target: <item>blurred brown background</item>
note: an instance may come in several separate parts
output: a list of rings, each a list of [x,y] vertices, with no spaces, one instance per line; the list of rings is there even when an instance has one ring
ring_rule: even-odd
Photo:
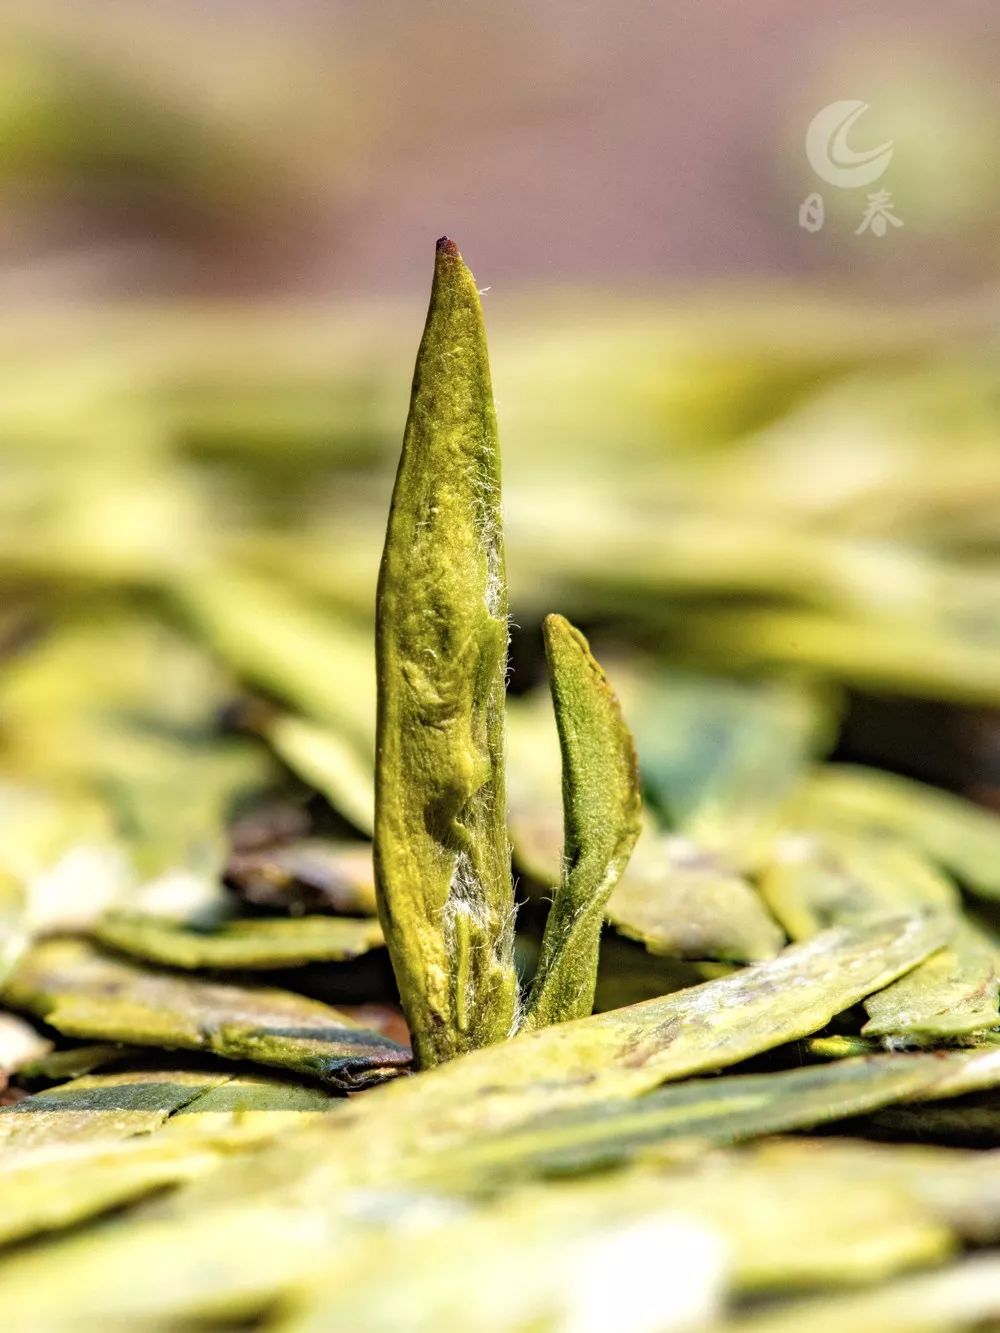
[[[291,292],[308,296],[410,292],[426,285],[427,242],[445,230],[460,238],[484,281],[508,290],[534,283],[674,285],[709,279],[806,278],[886,301],[965,292],[996,275],[996,140],[1000,17],[990,0],[849,2],[814,7],[789,0],[667,3],[404,3],[99,0],[78,4],[4,4],[0,72],[0,256],[7,299],[90,293]],[[854,236],[864,192],[827,190],[828,225],[816,236],[797,227],[798,202],[817,185],[803,153],[804,129],[819,107],[849,97],[872,107],[852,133],[858,149],[894,138],[896,154],[884,181],[905,224],[879,245],[871,234]]]

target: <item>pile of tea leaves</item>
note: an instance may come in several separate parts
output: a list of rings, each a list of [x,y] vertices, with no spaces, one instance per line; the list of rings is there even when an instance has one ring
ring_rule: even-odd
[[[376,912],[372,857],[375,702],[371,605],[415,329],[380,310],[328,318],[289,311],[37,314],[1,336],[0,439],[0,1324],[11,1329],[247,1327],[271,1330],[958,1329],[1000,1320],[1000,815],[995,814],[1000,656],[996,365],[983,354],[983,330],[916,314],[904,327],[834,307],[764,307],[697,316],[640,305],[500,314],[492,344],[503,430],[514,663],[507,722],[509,833],[518,888],[516,966],[530,979],[563,855],[559,746],[541,666],[540,616],[562,608],[590,633],[637,741],[644,802],[642,835],[608,906],[594,1016],[539,1029],[416,1073]]]

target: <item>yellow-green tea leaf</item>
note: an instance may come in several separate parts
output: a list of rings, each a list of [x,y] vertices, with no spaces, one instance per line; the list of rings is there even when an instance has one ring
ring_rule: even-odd
[[[152,916],[118,913],[106,915],[92,933],[100,943],[142,960],[186,970],[210,969],[227,970],[294,967],[316,962],[338,962],[351,960],[383,945],[381,928],[375,919],[322,916],[233,920],[202,929]]]
[[[554,894],[546,924],[540,958],[522,1022],[527,1030],[588,1015],[593,1007],[601,932],[606,905],[627,863],[640,831],[640,803],[634,743],[604,673],[591,655],[585,638],[562,617],[550,615],[543,626],[553,702],[562,753],[565,842],[563,853],[564,873]]]
[[[417,360],[410,407],[393,497],[378,584],[376,642],[378,690],[375,861],[380,915],[418,1059],[424,1067],[505,1038],[514,1026],[518,987],[513,965],[513,897],[506,830],[503,758],[503,717],[508,630],[497,432],[484,328],[476,283],[451,240],[440,240],[429,309]]]
[[[224,1057],[290,1069],[348,1089],[366,1086],[392,1075],[409,1063],[409,1051],[375,1032],[355,1025],[330,1006],[286,991],[225,985],[154,971],[108,957],[79,940],[55,940],[35,946],[20,963],[1,991],[4,1003],[36,1014],[65,1035],[86,1040],[107,1040],[172,1049],[207,1050]]]

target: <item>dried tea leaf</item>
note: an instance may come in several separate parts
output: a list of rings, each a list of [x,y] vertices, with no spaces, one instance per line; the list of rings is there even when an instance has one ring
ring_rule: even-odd
[[[835,929],[786,950],[775,959],[662,998],[521,1035],[497,1048],[471,1053],[458,1062],[371,1095],[365,1101],[365,1141],[377,1140],[379,1152],[390,1155],[410,1136],[432,1136],[441,1145],[530,1121],[540,1114],[638,1096],[665,1082],[719,1069],[819,1030],[835,1015],[912,968],[947,939],[948,926],[938,918],[892,918],[863,927]],[[351,1141],[356,1163],[366,1150]]]
[[[217,898],[218,878],[225,856],[224,820],[235,800],[267,783],[272,773],[267,755],[247,738],[220,736],[216,717],[227,696],[228,682],[199,648],[155,620],[131,612],[110,613],[60,625],[5,673],[0,690],[0,706],[12,721],[5,729],[4,760],[11,770],[31,781],[49,784],[64,804],[63,821],[74,828],[80,798],[101,801],[115,822],[116,844],[109,849],[107,834],[93,848],[85,837],[67,846],[62,859],[44,862],[45,884],[29,883],[32,905],[41,893],[47,901],[46,924],[64,899],[97,915],[137,875],[153,889],[169,883],[167,896]],[[116,852],[125,864],[109,863],[108,851]]]
[[[931,1273],[905,1276],[875,1288],[854,1293],[830,1295],[795,1302],[756,1316],[718,1325],[719,1333],[799,1333],[806,1328],[812,1333],[841,1333],[848,1328],[854,1333],[933,1333],[986,1326],[1000,1318],[1000,1258],[986,1254],[968,1257]]]
[[[21,1071],[22,1079],[29,1082],[60,1083],[131,1061],[138,1054],[142,1054],[138,1049],[115,1043],[96,1043],[75,1046],[58,1050],[51,1050],[26,1064]]]
[[[962,1099],[946,1104],[922,1104],[889,1107],[865,1117],[856,1128],[867,1135],[896,1142],[909,1140],[923,1144],[936,1143],[988,1149],[1000,1148],[1000,1107],[994,1092]]]
[[[762,877],[761,888],[766,901],[794,938],[805,938],[828,925],[858,923],[909,908],[942,912],[954,923],[949,943],[908,975],[864,1001],[870,1020],[862,1031],[865,1036],[888,1036],[927,1040],[959,1036],[998,1024],[998,988],[997,967],[1000,945],[987,931],[960,915],[958,896],[953,886],[916,852],[893,838],[830,834],[785,836],[774,845],[773,858]]]
[[[868,1281],[947,1255],[954,1242],[950,1229],[891,1182],[861,1178],[845,1190],[840,1173],[814,1181],[798,1162],[786,1171],[764,1169],[754,1160],[721,1153],[683,1171],[643,1169],[515,1190],[486,1207],[390,1187],[304,1198],[281,1191],[206,1208],[200,1195],[178,1196],[154,1215],[75,1236],[0,1267],[0,1299],[8,1316],[57,1326],[75,1308],[108,1322],[252,1316],[281,1297],[298,1296],[285,1329],[328,1327],[349,1308],[352,1328],[467,1329],[469,1289],[491,1328],[521,1327],[560,1311],[622,1311],[622,1275],[639,1284],[634,1307],[664,1327],[717,1299],[725,1269],[738,1289],[789,1288],[821,1282]],[[657,1259],[653,1281],[640,1260],[651,1252]],[[676,1260],[676,1280],[664,1281],[664,1265]],[[168,1258],[171,1282],[156,1281]]]
[[[592,1216],[604,1223],[648,1208],[707,1220],[734,1249],[739,1283],[750,1285],[841,1279],[852,1272],[872,1278],[941,1255],[950,1243],[950,1231],[894,1188],[860,1179],[855,1190],[817,1188],[799,1166],[778,1178],[770,1171],[700,1170],[684,1178],[645,1169],[626,1181],[602,1176],[554,1196],[552,1186],[502,1205],[504,1247],[490,1248],[476,1212],[441,1218],[441,1227],[415,1233],[408,1219],[428,1206],[440,1218],[441,1196],[401,1195],[396,1180],[402,1154],[528,1120],[539,1108],[582,1105],[594,1099],[580,1077],[597,1075],[597,1098],[636,1093],[702,1065],[705,1030],[722,1016],[738,1029],[707,1061],[719,1065],[782,1039],[775,1026],[804,1029],[915,961],[940,938],[935,923],[910,921],[859,931],[838,931],[727,980],[698,988],[700,1005],[687,998],[687,1024],[672,1000],[656,1001],[626,1013],[553,1026],[466,1056],[390,1090],[379,1091],[335,1114],[328,1127],[313,1129],[254,1158],[252,1172],[229,1167],[154,1216],[69,1238],[17,1264],[0,1265],[0,1301],[11,1319],[27,1315],[55,1326],[68,1310],[83,1308],[108,1320],[253,1314],[304,1280],[326,1275],[339,1288],[381,1253],[384,1273],[392,1227],[407,1256],[397,1271],[418,1281],[441,1273],[431,1254],[439,1238],[454,1258],[461,1237],[472,1236],[477,1263],[499,1253],[506,1285],[510,1287],[510,1243],[520,1246],[539,1232],[556,1234],[558,1216],[579,1227]],[[422,1260],[414,1247],[417,1234],[430,1248]],[[787,994],[793,986],[798,1005],[789,1017]],[[170,1286],[154,1280],[167,1262]],[[738,995],[731,983],[757,978]],[[672,1040],[687,1046],[666,1059]]]
[[[207,1148],[142,1136],[125,1139],[120,1143],[104,1138],[70,1147],[55,1145],[19,1154],[8,1162],[0,1162],[0,1187],[3,1191],[4,1206],[0,1213],[0,1244],[8,1244],[73,1226],[167,1187],[188,1181],[217,1167],[219,1156]]]
[[[379,577],[376,637],[378,692],[375,856],[380,915],[418,1059],[424,1067],[507,1037],[514,1024],[518,985],[513,965],[513,899],[505,821],[503,738],[507,621],[497,433],[485,337],[477,287],[452,241],[439,241],[429,312],[416,363],[413,390]]]
[[[0,1220],[0,1244],[70,1226],[160,1189],[206,1174],[234,1152],[257,1148],[285,1130],[298,1129],[340,1102],[321,1090],[263,1077],[206,1075],[168,1069],[112,1079],[79,1080],[72,1086],[52,1090],[42,1102],[33,1097],[19,1104],[27,1121],[44,1123],[44,1132],[16,1138],[0,1157],[0,1186],[5,1201]]]
[[[694,960],[723,960],[742,963],[762,961],[777,955],[784,942],[784,934],[763,905],[755,887],[715,854],[685,838],[660,833],[648,819],[631,859],[607,906],[607,918],[619,932],[644,944],[652,953]]]
[[[223,1323],[262,1312],[280,1296],[334,1263],[351,1259],[350,1240],[328,1222],[321,1209],[280,1201],[183,1212],[180,1217],[112,1218],[104,1226],[79,1229],[30,1250],[30,1260],[16,1252],[0,1261],[0,1295],[10,1327],[61,1333],[80,1328],[81,1311],[92,1326],[137,1328],[191,1318]],[[192,1177],[212,1170],[218,1155],[186,1142],[164,1144],[154,1140],[147,1148],[132,1144],[117,1147],[114,1160],[120,1160],[124,1147],[138,1159],[141,1193],[147,1193],[146,1170],[174,1176],[193,1164]],[[91,1214],[95,1191],[104,1189],[102,1206],[114,1205],[115,1173],[101,1175],[99,1160],[80,1187]],[[56,1223],[61,1225],[61,1200],[55,1200]],[[142,1160],[152,1153],[153,1165]]]
[[[792,937],[801,940],[833,925],[869,920],[882,915],[908,910],[923,910],[957,914],[962,903],[956,888],[919,851],[897,839],[825,830],[818,832],[788,832],[775,841],[760,878],[761,893],[771,910]]]
[[[275,1077],[239,1074],[232,1076],[201,1093],[171,1116],[161,1133],[173,1138],[182,1135],[211,1141],[227,1147],[262,1142],[277,1135],[287,1128],[298,1128],[342,1105],[342,1099],[323,1088],[304,1085]]]
[[[934,1262],[949,1254],[954,1242],[947,1228],[887,1182],[859,1179],[849,1191],[837,1180],[813,1179],[804,1171],[764,1170],[751,1158],[720,1154],[695,1167],[666,1174],[641,1170],[516,1190],[490,1207],[423,1219],[423,1226],[397,1227],[356,1256],[353,1270],[339,1266],[310,1298],[300,1298],[298,1315],[278,1325],[283,1333],[313,1333],[331,1326],[330,1310],[350,1310],[352,1328],[371,1330],[402,1327],[458,1333],[469,1325],[469,1292],[475,1292],[477,1328],[577,1327],[587,1319],[597,1327],[700,1328],[713,1301],[721,1298],[723,1277],[739,1290],[780,1289],[878,1280],[908,1267]],[[388,1267],[396,1275],[392,1284],[378,1280]]]
[[[484,1134],[439,1153],[425,1152],[400,1166],[400,1174],[432,1188],[452,1185],[461,1189],[498,1189],[511,1179],[602,1168],[634,1157],[653,1146],[660,1161],[700,1152],[705,1144],[731,1144],[743,1139],[807,1128],[853,1117],[899,1102],[956,1096],[971,1089],[1000,1086],[1000,1049],[987,1050],[870,1056],[773,1073],[697,1079],[669,1085],[629,1100],[611,1100],[537,1118],[499,1134]]]
[[[653,1178],[666,1203],[716,1229],[725,1239],[733,1257],[732,1284],[739,1290],[789,1290],[797,1287],[853,1285],[878,1281],[904,1269],[941,1261],[954,1250],[957,1238],[948,1223],[891,1179],[810,1169],[807,1155],[798,1153],[786,1161],[765,1158],[762,1151],[709,1154],[703,1162]],[[633,1172],[643,1179],[648,1168],[640,1164]]]
[[[0,983],[29,944],[29,895],[22,881],[0,865]]]
[[[1000,1021],[998,1010],[1000,943],[986,930],[963,918],[958,920],[950,942],[911,973],[864,1002],[870,1018],[862,1029],[862,1035],[937,1041],[997,1026]]]
[[[550,615],[543,624],[553,703],[562,752],[565,842],[563,856],[565,870],[554,895],[546,924],[538,966],[521,1025],[528,1030],[590,1014],[596,985],[600,939],[606,904],[629,859],[640,829],[640,803],[634,745],[616,698],[582,635],[562,617]]]
[[[410,1061],[407,1049],[366,1028],[356,1026],[341,1013],[317,1001],[283,991],[224,985],[152,971],[107,957],[81,941],[57,940],[37,945],[21,962],[2,991],[4,1002],[38,1015],[63,1034],[87,1040],[107,1040],[174,1049],[206,1049],[226,1058],[247,1060],[303,1073],[345,1089],[361,1088],[395,1073]]]
[[[836,701],[827,694],[784,680],[746,682],[681,672],[673,669],[624,674],[623,700],[641,739],[641,771],[651,799],[665,813],[669,827],[738,868],[752,868],[777,828],[780,812],[811,758],[825,750],[835,738]]]
[[[287,911],[291,914],[330,913],[352,916],[373,916],[376,909],[371,843],[337,841],[309,838],[282,845],[255,850],[235,852],[230,856],[225,872],[227,884],[247,902],[256,906]]]
[[[657,625],[660,641],[682,646],[686,658],[697,662],[783,673],[800,668],[868,690],[944,700],[960,704],[995,706],[1000,700],[997,642],[968,632],[968,626],[930,623],[925,615],[910,614],[897,618],[844,607],[829,611],[793,606],[713,605],[681,609]],[[981,621],[992,635],[995,612]]]
[[[157,917],[120,913],[107,914],[96,926],[93,934],[101,944],[146,961],[187,970],[271,969],[300,966],[315,962],[338,962],[353,959],[384,945],[381,928],[375,919],[322,916],[233,920],[202,929]]]
[[[912,1144],[886,1144],[831,1137],[819,1139],[794,1139],[766,1142],[746,1150],[765,1171],[773,1167],[780,1171],[825,1178],[849,1191],[858,1179],[874,1179],[903,1192],[964,1240],[977,1244],[994,1243],[1000,1238],[1000,1151],[981,1152]],[[920,1109],[945,1112],[953,1103],[947,1102]]]
[[[945,867],[972,891],[988,899],[1000,899],[1000,816],[949,793],[901,776],[859,766],[827,765],[815,771],[793,803],[794,817],[804,821],[893,834]]]
[[[583,1188],[558,1194],[525,1190],[492,1207],[473,1210],[438,1199],[410,1201],[411,1224],[388,1228],[355,1249],[350,1267],[335,1260],[304,1289],[293,1293],[288,1313],[275,1326],[282,1333],[319,1333],[332,1327],[333,1311],[350,1311],[351,1328],[363,1333],[402,1328],[426,1333],[465,1333],[473,1307],[476,1333],[503,1333],[512,1329],[641,1328],[668,1330],[702,1327],[720,1305],[727,1258],[722,1237],[665,1203],[650,1182],[622,1181],[617,1190]],[[655,1253],[655,1271],[644,1261]]]
[[[12,1106],[0,1110],[0,1141],[3,1163],[9,1163],[11,1151],[22,1152],[43,1147],[63,1147],[91,1140],[115,1140],[153,1131],[165,1123],[169,1116],[207,1090],[228,1081],[230,1074],[187,1070],[141,1070],[112,1074],[86,1075],[26,1098]]]

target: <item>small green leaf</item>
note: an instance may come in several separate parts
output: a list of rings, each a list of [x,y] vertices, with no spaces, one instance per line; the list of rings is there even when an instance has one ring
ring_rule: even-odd
[[[564,873],[548,915],[539,963],[522,1024],[527,1030],[588,1015],[592,1009],[596,983],[599,945],[605,906],[627,863],[640,831],[640,802],[634,745],[616,698],[582,634],[559,615],[549,615],[544,622],[545,647],[563,763]]]
[[[376,636],[378,694],[375,861],[380,915],[419,1062],[426,1066],[507,1037],[513,1027],[518,987],[513,964],[513,896],[506,831],[503,750],[507,607],[501,523],[498,443],[485,336],[476,283],[453,243],[443,238],[439,245],[430,305],[417,360],[410,409],[391,507],[378,587]]]

